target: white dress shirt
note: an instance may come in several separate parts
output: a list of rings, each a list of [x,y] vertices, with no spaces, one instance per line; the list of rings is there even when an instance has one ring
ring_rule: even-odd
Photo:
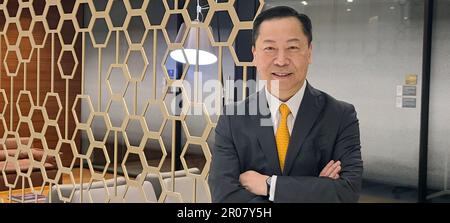
[[[291,112],[287,118],[287,122],[289,133],[291,136],[296,117],[305,92],[305,87],[307,83],[305,79],[304,84],[296,94],[291,97],[288,101],[284,102],[281,101],[276,97],[269,92],[266,85],[265,89],[266,93],[266,97],[269,107],[273,124],[274,134],[275,136],[279,124],[281,115],[279,110],[280,104],[285,103],[288,107]],[[269,200],[274,202],[275,191],[277,176],[273,175],[271,179],[269,195]]]

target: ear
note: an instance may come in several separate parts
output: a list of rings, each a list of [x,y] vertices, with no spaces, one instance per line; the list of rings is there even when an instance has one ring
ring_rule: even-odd
[[[313,46],[312,43],[311,43],[308,49],[308,63],[311,64],[312,64],[312,50]]]
[[[256,56],[256,50],[255,46],[252,46],[253,62],[255,62]]]

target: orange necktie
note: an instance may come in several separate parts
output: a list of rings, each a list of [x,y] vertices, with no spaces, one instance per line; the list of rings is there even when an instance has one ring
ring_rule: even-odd
[[[284,168],[286,154],[288,149],[289,141],[290,136],[287,123],[287,119],[290,113],[290,108],[284,103],[280,105],[279,109],[281,116],[277,131],[276,132],[276,140],[278,155],[280,165],[282,172]]]

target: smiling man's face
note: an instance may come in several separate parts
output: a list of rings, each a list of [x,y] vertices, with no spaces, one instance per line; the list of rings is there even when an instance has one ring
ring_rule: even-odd
[[[302,87],[305,82],[309,64],[311,63],[311,58],[312,46],[308,44],[307,36],[303,33],[301,21],[294,17],[288,17],[284,18],[276,18],[262,22],[259,28],[259,33],[253,49],[254,62],[257,68],[258,74],[261,80],[266,80],[269,91],[283,101],[287,101],[291,97]],[[279,90],[271,90],[271,86],[276,82],[272,80],[279,81]]]

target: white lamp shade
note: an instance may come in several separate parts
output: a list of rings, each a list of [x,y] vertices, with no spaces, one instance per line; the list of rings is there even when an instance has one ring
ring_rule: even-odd
[[[213,54],[209,52],[201,50],[199,50],[199,65],[207,65],[212,64],[217,62],[217,57]],[[195,49],[184,49],[184,53],[185,53],[189,64],[193,65],[197,64],[197,50]],[[170,53],[171,58],[178,62],[182,63],[186,63],[186,60],[184,55],[183,54],[183,50],[179,49],[175,50]]]
[[[184,49],[177,49],[170,52],[170,57],[176,61],[182,63],[186,63],[186,59],[191,66],[197,64],[197,50],[199,53],[199,58],[198,65],[207,65],[212,64],[217,62],[217,57],[215,54],[215,49],[211,45],[205,28],[195,27],[191,27],[185,41],[184,45]],[[183,23],[180,28],[175,42],[181,42],[186,30],[185,24]],[[200,38],[197,40],[197,36]],[[199,32],[199,35],[196,33]]]

